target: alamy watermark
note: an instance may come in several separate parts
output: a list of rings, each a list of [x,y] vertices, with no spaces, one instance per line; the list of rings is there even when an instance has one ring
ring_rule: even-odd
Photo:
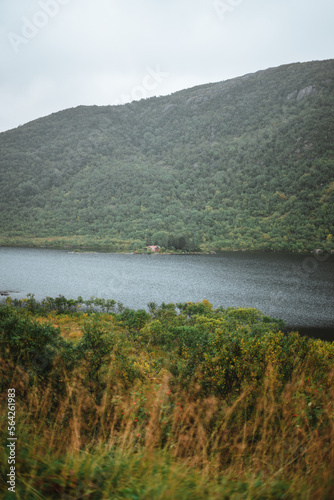
[[[6,35],[14,52],[18,53],[21,47],[27,44],[38,35],[40,31],[46,27],[51,19],[57,16],[61,9],[61,7],[66,5],[72,0],[40,0],[38,4],[40,9],[35,12],[31,18],[23,17],[20,33],[10,32]]]

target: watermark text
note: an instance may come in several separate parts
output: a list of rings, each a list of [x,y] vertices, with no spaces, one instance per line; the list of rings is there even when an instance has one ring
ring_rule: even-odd
[[[17,442],[16,433],[16,423],[15,419],[16,411],[16,406],[15,389],[11,388],[8,391],[8,396],[7,400],[8,404],[8,436],[7,440],[8,442],[7,447],[9,452],[8,457],[9,472],[7,476],[8,491],[15,493],[16,481],[16,440]]]
[[[31,18],[23,17],[20,33],[10,32],[6,35],[14,52],[18,53],[21,47],[27,44],[38,35],[41,30],[47,26],[50,20],[58,15],[62,6],[66,5],[72,0],[40,0],[39,3],[40,10],[36,11]]]

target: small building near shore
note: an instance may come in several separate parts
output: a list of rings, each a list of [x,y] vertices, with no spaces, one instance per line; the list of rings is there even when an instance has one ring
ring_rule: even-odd
[[[156,245],[151,245],[147,247],[146,246],[147,251],[154,253],[159,252],[160,252],[160,246]]]

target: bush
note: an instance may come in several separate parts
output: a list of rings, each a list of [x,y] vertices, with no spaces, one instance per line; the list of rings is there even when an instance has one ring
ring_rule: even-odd
[[[280,331],[277,322],[253,309],[215,309],[204,303],[178,305],[179,315],[172,304],[151,308],[151,314],[130,310],[111,315],[93,311],[60,315],[53,313],[47,318],[34,316],[40,305],[32,302],[33,310],[8,304],[0,307],[0,375],[8,385],[1,384],[1,388],[16,387],[19,401],[16,417],[21,443],[17,450],[17,491],[20,498],[184,498],[292,498],[332,498],[333,443],[334,433],[333,404],[334,344],[302,337],[297,333],[286,334]],[[7,454],[5,447],[0,452],[1,477],[7,477]],[[50,360],[49,366],[37,367],[33,352],[37,345],[42,359]],[[1,405],[0,422],[7,427],[8,407]],[[58,323],[70,340],[62,340],[59,329],[46,322]],[[27,372],[40,373],[43,377],[30,377]],[[71,337],[71,327],[76,335]]]
[[[6,306],[0,306],[0,351],[2,356],[13,361],[13,363],[35,372],[39,375],[44,376],[51,370],[53,360],[63,344],[60,334],[60,330],[48,324],[41,324],[31,318],[22,315],[12,307]]]

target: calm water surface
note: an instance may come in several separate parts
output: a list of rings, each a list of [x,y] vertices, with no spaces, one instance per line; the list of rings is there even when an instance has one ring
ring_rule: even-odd
[[[0,291],[11,291],[11,297],[24,298],[29,293],[34,293],[37,300],[48,296],[55,297],[61,294],[68,298],[77,298],[80,294],[85,300],[91,297],[110,298],[131,308],[145,308],[149,302],[163,303],[208,300],[215,306],[255,307],[270,316],[283,319],[289,327],[297,327],[309,334],[334,340],[334,256],[322,256],[252,252],[228,252],[217,255],[149,255],[94,253],[74,253],[64,250],[9,248],[0,248]]]

